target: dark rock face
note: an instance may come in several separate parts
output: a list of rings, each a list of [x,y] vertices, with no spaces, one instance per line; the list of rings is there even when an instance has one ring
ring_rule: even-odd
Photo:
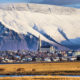
[[[37,35],[34,35],[28,32],[27,33],[26,35],[22,34],[20,34],[14,31],[7,28],[0,22],[0,50],[29,50],[33,51],[38,49],[38,37],[35,36]],[[72,41],[78,41],[76,40],[80,41],[80,38],[75,39],[71,39],[71,40],[67,38],[66,34],[65,33],[65,32],[59,30],[60,34],[63,36],[65,36],[63,37],[67,40],[60,42],[62,43],[59,43],[51,37],[46,33],[42,31],[40,31],[37,29],[36,29],[33,27],[34,30],[38,31],[38,32],[49,40],[54,42],[54,44],[51,44],[47,42],[43,41],[42,42],[42,46],[50,45],[54,45],[55,48],[59,50],[63,50],[72,49],[76,50],[80,48],[80,44],[78,43],[79,44],[74,43],[76,44],[72,43]]]
[[[1,23],[0,24],[0,50],[15,50],[24,49],[28,49],[26,40],[25,39],[23,34],[19,34],[14,31],[7,28]]]
[[[24,50],[22,49],[27,50],[37,50],[38,46],[38,38],[32,34],[28,32],[26,35],[23,34],[19,34],[16,32],[7,28],[0,22],[0,50]],[[47,43],[48,42],[42,41],[42,43],[43,45]]]

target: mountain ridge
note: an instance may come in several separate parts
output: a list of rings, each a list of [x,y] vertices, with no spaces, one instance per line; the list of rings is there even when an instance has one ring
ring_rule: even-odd
[[[28,4],[24,3],[13,3],[9,4],[0,4],[0,10],[12,10],[25,11],[25,10],[28,11],[32,11],[37,12],[37,11],[41,10],[40,11],[44,12],[45,10],[45,13],[51,13],[52,12],[53,14],[53,11],[57,11],[58,12],[62,11],[70,14],[71,12],[71,15],[73,11],[73,13],[77,12],[76,13],[80,12],[80,9],[73,8],[69,7],[71,8],[67,7],[63,7],[54,5],[43,4],[39,4],[29,3],[31,4],[27,3]],[[37,7],[37,8],[36,9],[36,7]],[[56,12],[56,14],[57,14],[57,13]],[[62,14],[62,13],[61,12],[61,14]],[[39,9],[39,10],[38,10],[38,9]]]
[[[2,8],[2,5],[0,8],[1,8],[0,11],[0,21],[3,25],[9,29],[10,29],[16,32],[18,35],[21,34],[27,35],[29,33],[35,36],[36,37],[37,37],[35,41],[36,42],[37,42],[37,39],[39,36],[40,35],[42,41],[47,42],[55,46],[58,46],[59,49],[65,49],[63,48],[62,47],[62,46],[67,48],[74,49],[79,49],[80,45],[79,43],[80,39],[79,40],[80,34],[80,30],[79,32],[80,26],[79,28],[80,24],[79,25],[80,19],[79,20],[80,15],[80,9],[69,8],[57,6],[48,5],[34,4],[26,4],[25,3],[24,8],[26,7],[26,9],[24,10],[18,10],[14,9],[16,8],[15,5],[18,5],[16,6],[21,5],[23,8],[23,4],[15,4],[10,6],[11,9],[10,10],[6,10]],[[37,27],[39,31],[38,31],[33,28],[34,26],[35,24],[36,26]],[[6,7],[4,6],[3,6],[4,8]],[[37,43],[34,44],[38,45],[37,44]],[[44,35],[45,32],[45,37]],[[21,9],[23,9],[22,7]],[[57,44],[58,43],[60,44]]]

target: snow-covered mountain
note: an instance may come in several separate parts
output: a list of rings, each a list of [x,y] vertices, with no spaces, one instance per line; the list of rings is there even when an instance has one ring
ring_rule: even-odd
[[[58,49],[79,49],[80,47],[80,17],[80,11],[79,9],[63,7],[51,5],[33,4],[26,4],[22,3],[24,4],[1,4],[0,7],[0,50],[10,50],[27,49],[32,49],[36,50],[37,48],[37,43],[39,35],[40,35],[42,42],[43,45],[49,44],[53,45]]]
[[[32,3],[45,4],[56,5],[60,6],[58,5],[63,6],[71,7],[80,8],[80,0],[0,0],[0,3]]]

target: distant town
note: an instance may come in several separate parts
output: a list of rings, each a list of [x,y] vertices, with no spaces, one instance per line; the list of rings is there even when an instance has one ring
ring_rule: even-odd
[[[56,50],[53,46],[48,45],[44,46],[41,45],[41,40],[39,35],[38,46],[38,50],[36,51],[24,50],[12,51],[8,50],[10,51],[0,51],[0,63],[18,63],[33,62],[54,62],[69,61],[80,61],[80,51],[68,50],[70,51],[60,51]]]
[[[16,63],[31,62],[53,62],[68,61],[79,61],[80,59],[80,51],[56,51],[51,53],[49,52],[36,52],[38,51],[34,52],[28,51],[23,50],[21,51],[0,51],[0,63]]]

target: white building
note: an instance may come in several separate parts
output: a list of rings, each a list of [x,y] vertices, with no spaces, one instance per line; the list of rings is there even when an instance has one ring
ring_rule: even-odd
[[[39,35],[38,46],[38,51],[41,52],[47,52],[54,53],[55,52],[55,48],[53,46],[49,45],[42,46],[41,40]]]
[[[52,53],[55,52],[55,48],[53,46],[47,45],[45,46],[41,46],[40,51],[41,52],[48,52]]]
[[[74,54],[74,56],[77,56],[75,57],[80,56],[80,51],[76,51]]]

